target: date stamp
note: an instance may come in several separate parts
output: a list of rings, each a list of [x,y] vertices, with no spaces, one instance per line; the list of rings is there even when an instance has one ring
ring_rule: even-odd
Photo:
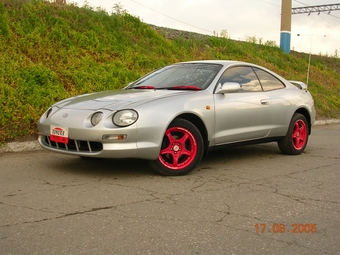
[[[276,223],[271,225],[260,223],[262,224],[255,224],[255,232],[258,233],[291,233],[295,234],[304,233],[315,233],[317,232],[317,228],[316,224],[292,224],[289,226],[285,224],[278,224]]]

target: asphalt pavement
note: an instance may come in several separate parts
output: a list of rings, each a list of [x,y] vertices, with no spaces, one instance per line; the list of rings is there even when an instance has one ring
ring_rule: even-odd
[[[340,175],[339,171],[340,155],[340,124],[314,125],[306,151],[298,156],[281,155],[276,143],[230,148],[217,149],[208,154],[190,175],[178,177],[165,177],[154,174],[145,161],[126,159],[89,160],[40,150],[27,150],[15,153],[3,151],[0,156],[0,254],[181,254],[340,254],[339,230],[340,222]]]

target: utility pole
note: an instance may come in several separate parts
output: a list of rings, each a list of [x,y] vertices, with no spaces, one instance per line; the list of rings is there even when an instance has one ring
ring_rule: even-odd
[[[292,6],[292,0],[282,0],[281,13],[281,25],[280,44],[280,48],[286,53],[290,53],[291,37],[291,26]]]

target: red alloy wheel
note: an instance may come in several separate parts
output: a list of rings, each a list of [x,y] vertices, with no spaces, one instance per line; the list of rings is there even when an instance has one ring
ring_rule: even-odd
[[[305,122],[301,120],[297,120],[294,124],[292,135],[293,143],[293,145],[296,150],[300,150],[303,149],[307,141],[307,128]]]
[[[173,170],[181,170],[185,168],[191,164],[194,160],[197,153],[197,143],[195,138],[193,134],[188,130],[182,127],[175,126],[167,129],[164,136],[163,145],[159,155],[159,161],[166,167]]]
[[[298,155],[302,153],[305,149],[307,145],[308,139],[308,137],[310,133],[310,127],[307,120],[305,116],[300,113],[295,113],[292,117],[291,121],[288,128],[286,135],[282,139],[278,140],[278,146],[282,153],[289,155]]]

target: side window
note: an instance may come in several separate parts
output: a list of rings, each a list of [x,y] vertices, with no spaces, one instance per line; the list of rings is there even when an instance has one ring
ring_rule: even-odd
[[[241,88],[240,92],[253,92],[262,91],[261,85],[259,81],[252,68],[250,67],[243,67],[239,66],[241,67],[233,67],[225,71],[220,80],[220,83],[223,84],[226,82],[236,82],[240,84]]]
[[[283,83],[282,82],[272,75],[262,70],[255,68],[254,69],[259,79],[264,90],[265,91],[269,91],[274,90],[281,89],[285,87]]]

